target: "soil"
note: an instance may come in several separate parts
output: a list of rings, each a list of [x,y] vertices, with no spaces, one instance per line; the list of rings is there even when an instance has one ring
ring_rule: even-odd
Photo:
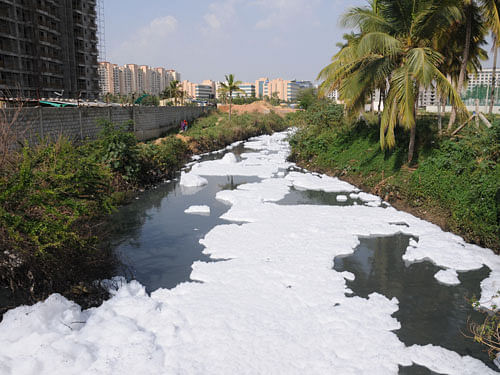
[[[240,105],[232,105],[232,113],[240,114],[245,113],[254,113],[267,114],[273,111],[281,116],[284,116],[288,113],[292,113],[296,111],[296,109],[288,108],[290,107],[273,106],[269,103],[265,101],[257,101],[250,104]],[[229,113],[229,105],[218,105],[218,110],[225,113]]]

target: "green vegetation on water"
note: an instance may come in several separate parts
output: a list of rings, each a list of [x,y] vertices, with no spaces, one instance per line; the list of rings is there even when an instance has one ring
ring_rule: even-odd
[[[5,156],[5,167],[0,170],[0,277],[0,292],[8,290],[11,306],[1,306],[0,311],[20,303],[32,303],[45,298],[51,293],[59,292],[87,307],[101,302],[107,293],[93,281],[113,276],[119,266],[110,247],[103,240],[107,231],[103,226],[103,218],[132,196],[137,189],[159,182],[172,175],[182,167],[193,150],[208,151],[220,148],[230,143],[256,135],[284,129],[286,122],[278,115],[234,115],[230,123],[225,115],[213,114],[195,121],[185,135],[189,136],[187,142],[173,134],[154,142],[140,143],[129,130],[130,124],[116,125],[103,120],[101,134],[97,140],[76,147],[63,137],[54,142],[46,141],[37,146],[27,146],[18,151],[10,151]]]
[[[326,101],[318,101],[307,110],[292,115],[292,122],[300,128],[291,140],[292,152],[291,158],[309,169],[327,172],[356,183],[390,201],[402,203],[402,207],[433,221],[462,236],[467,240],[500,251],[500,169],[498,162],[500,155],[500,119],[495,120],[492,128],[479,131],[475,128],[468,128],[460,138],[440,138],[436,129],[437,119],[433,116],[422,116],[418,118],[414,164],[409,167],[405,164],[409,137],[408,132],[400,128],[396,129],[397,144],[392,150],[381,150],[379,143],[379,132],[378,117],[367,114],[360,121],[349,121],[343,117],[343,107],[331,104]]]

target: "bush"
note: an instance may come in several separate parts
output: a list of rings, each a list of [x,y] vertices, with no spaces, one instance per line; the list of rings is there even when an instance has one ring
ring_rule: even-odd
[[[1,284],[10,288],[15,296],[23,295],[22,300],[36,301],[55,291],[68,294],[73,286],[81,282],[86,282],[89,286],[95,278],[110,275],[114,260],[109,250],[97,247],[97,232],[92,223],[92,218],[109,213],[113,207],[112,188],[112,175],[108,168],[95,162],[92,156],[75,147],[67,140],[61,138],[56,143],[46,143],[33,148],[25,147],[19,157],[19,164],[0,180],[0,242],[4,250],[0,255],[0,274]]]
[[[130,131],[131,124],[127,123],[120,125],[114,124],[108,120],[102,120],[98,122],[103,128],[99,135],[98,140],[93,144],[94,148],[94,153],[96,160],[107,165],[113,172],[118,173],[126,180],[131,181],[136,181],[140,170],[140,160],[139,150],[137,146],[137,140],[134,134]]]
[[[166,177],[173,175],[173,173],[181,168],[184,163],[189,150],[188,145],[181,140],[173,136],[165,137],[160,143],[154,143],[140,144],[138,148],[139,152],[140,173],[139,178],[142,184],[149,184],[160,181]]]

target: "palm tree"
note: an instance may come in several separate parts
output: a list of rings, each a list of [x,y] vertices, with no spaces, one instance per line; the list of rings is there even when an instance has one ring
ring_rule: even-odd
[[[480,37],[483,41],[487,29],[491,30],[495,38],[494,45],[498,45],[498,38],[500,35],[499,5],[497,0],[459,0],[462,10],[462,15],[461,20],[466,29],[465,36],[465,40],[463,43],[463,47],[461,64],[457,87],[459,94],[462,94],[471,52],[471,44],[477,41],[477,37],[473,33],[473,25],[475,22],[484,25],[483,33]],[[453,108],[447,130],[451,130],[456,118],[456,110]],[[496,74],[496,63],[495,61],[494,72]]]
[[[498,53],[498,47],[500,43],[500,2],[497,0],[491,0],[487,1],[483,1],[483,12],[486,23],[491,30],[493,37],[493,50],[494,56],[492,76],[492,87],[490,103],[489,114],[492,114],[494,104],[495,100],[496,82],[496,69]]]
[[[174,98],[174,103],[176,107],[177,105],[177,99],[183,95],[182,90],[180,87],[180,83],[178,80],[174,80],[169,83],[169,88],[165,89],[165,93],[167,93],[168,97],[173,98]]]
[[[460,52],[463,48],[463,41],[467,33],[467,26],[462,22],[454,22],[446,32],[434,38],[434,48],[439,51],[443,56],[443,61],[439,68],[446,75],[456,90],[458,83],[462,66],[462,57]],[[480,18],[476,17],[471,21],[471,42],[469,48],[469,56],[466,69],[466,74],[474,74],[481,70],[481,61],[487,60],[488,56],[486,51],[482,48],[486,43],[484,38],[486,29],[482,23]],[[441,107],[446,104],[446,99],[442,93],[438,92]],[[439,128],[441,134],[442,111],[440,111],[439,120]],[[456,117],[456,112],[453,107],[451,116]]]
[[[361,112],[364,107],[366,100],[376,87],[383,90],[385,101],[380,127],[380,144],[383,149],[395,147],[394,129],[398,124],[411,132],[408,153],[408,163],[412,162],[415,144],[416,126],[416,112],[419,91],[434,85],[460,110],[465,112],[465,108],[459,96],[439,67],[443,61],[443,56],[433,48],[433,38],[448,29],[454,20],[460,16],[460,11],[452,0],[380,0],[370,2],[370,6],[352,8],[343,17],[343,25],[356,27],[359,32],[351,34],[347,37],[347,43],[332,59],[332,63],[321,71],[318,78],[324,80],[319,89],[323,93],[338,89],[341,98],[345,102],[347,112],[353,115]]]
[[[239,86],[242,82],[240,81],[235,81],[234,78],[234,74],[230,74],[225,76],[226,82],[221,83],[221,87],[223,91],[227,93],[229,97],[229,121],[231,121],[232,109],[232,96],[233,92],[243,92],[243,90],[241,90]]]

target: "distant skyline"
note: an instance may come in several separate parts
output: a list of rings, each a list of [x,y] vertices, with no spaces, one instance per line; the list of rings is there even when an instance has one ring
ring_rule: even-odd
[[[182,78],[197,82],[204,79],[223,80],[225,74],[233,73],[238,80],[252,81],[260,77],[281,77],[288,79],[309,80],[314,81],[318,73],[328,62],[337,49],[336,44],[347,30],[342,29],[338,24],[339,17],[348,7],[367,4],[362,0],[347,1],[335,0],[222,0],[214,1],[192,0],[152,0],[141,2],[126,0],[105,0],[106,42],[106,56],[108,61],[121,65],[132,63],[176,69],[182,74]]]
[[[150,0],[143,2],[127,0],[105,0],[106,56],[108,61],[121,65],[128,63],[163,67],[179,71],[184,79],[199,82],[205,79],[223,80],[225,74],[233,73],[238,80],[251,81],[261,77],[281,77],[287,79],[308,80],[315,81],[319,71],[326,65],[337,50],[336,43],[341,42],[343,34],[350,31],[339,26],[339,18],[349,7],[367,5],[366,0],[218,0],[214,1],[194,0]],[[492,63],[486,62],[484,66],[489,67]]]

